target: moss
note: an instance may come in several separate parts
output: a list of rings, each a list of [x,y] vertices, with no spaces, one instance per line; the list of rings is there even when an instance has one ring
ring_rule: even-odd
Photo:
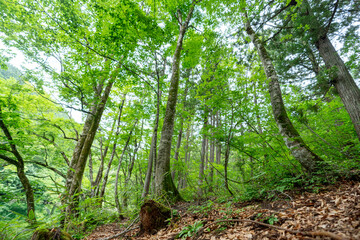
[[[143,233],[147,233],[151,234],[155,233],[162,228],[166,227],[167,223],[167,218],[168,220],[171,216],[171,209],[167,207],[160,203],[156,202],[153,200],[146,200],[142,206],[140,212],[140,229],[139,236]]]
[[[35,231],[31,239],[32,240],[73,240],[73,239],[70,234],[67,233],[59,229],[53,228],[55,229],[42,229]]]

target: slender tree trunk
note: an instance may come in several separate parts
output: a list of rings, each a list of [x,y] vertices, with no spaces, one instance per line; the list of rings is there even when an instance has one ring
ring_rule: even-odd
[[[183,131],[183,120],[181,117],[181,124],[179,132],[177,139],[177,142],[175,150],[174,159],[174,163],[177,164],[178,162],[181,143],[182,139]],[[175,180],[175,172],[176,172],[174,168],[172,172],[172,178],[174,182]]]
[[[181,196],[175,186],[171,177],[170,166],[170,160],[172,137],[174,125],[174,121],[176,109],[179,82],[180,68],[180,59],[183,42],[184,37],[194,10],[195,1],[193,1],[186,19],[184,23],[182,21],[182,17],[179,9],[178,12],[178,18],[180,25],[179,34],[175,51],[173,58],[172,69],[169,92],[164,120],[161,134],[161,138],[159,146],[157,164],[156,162],[155,179],[155,191],[158,196],[164,196],[176,200],[180,200]]]
[[[134,148],[134,152],[132,156],[131,156],[130,152],[129,154],[130,164],[128,168],[128,173],[124,183],[124,186],[127,188],[123,195],[123,206],[126,208],[128,204],[129,194],[131,194],[131,191],[129,191],[129,182],[131,178],[133,169],[134,167],[136,157],[138,149],[139,149],[140,145],[141,142],[137,143],[136,139],[135,138]]]
[[[117,145],[118,135],[119,137],[120,131],[120,126],[122,111],[124,105],[125,99],[125,95],[123,99],[119,108],[116,131],[111,155],[108,164],[107,169],[104,176],[103,181],[100,192],[99,197],[101,199],[101,203],[102,205],[104,194],[105,196],[105,192],[108,178],[112,163],[115,156]]]
[[[207,140],[207,136],[206,131],[207,133],[208,117],[208,111],[206,106],[205,105],[204,122],[202,131],[203,133],[203,138],[201,148],[201,154],[199,170],[199,178],[198,182],[199,186],[198,191],[198,197],[202,197],[201,196],[203,192],[203,182],[205,179],[204,171],[205,167],[206,150]]]
[[[189,140],[191,135],[191,124],[188,125],[186,132],[186,140],[184,148],[185,155],[184,160],[185,168],[189,169],[188,168],[188,165],[187,167],[189,156],[190,158],[189,149],[190,144]],[[186,187],[186,181],[187,173],[183,171],[183,172],[180,173],[178,181],[178,188],[180,188],[181,189]]]
[[[88,166],[89,170],[89,178],[91,185],[91,197],[94,197],[95,195],[95,183],[93,177],[93,169],[92,154],[90,149],[89,156]]]
[[[312,173],[316,171],[321,167],[319,166],[325,162],[314,153],[310,149],[304,142],[301,137],[297,131],[294,127],[287,114],[283,101],[280,87],[277,74],[271,60],[265,47],[263,43],[256,34],[252,28],[250,24],[249,20],[247,20],[246,25],[246,30],[256,48],[259,55],[265,71],[266,75],[269,80],[268,86],[270,95],[272,108],[274,117],[278,127],[280,134],[282,135],[286,145],[291,152],[295,159],[299,161],[301,165],[308,173]]]
[[[154,124],[152,138],[150,147],[150,151],[148,161],[147,171],[146,173],[143,191],[142,196],[142,198],[145,198],[149,192],[152,174],[153,168],[154,163],[157,156],[156,157],[157,143],[157,139],[158,131],[159,119],[160,109],[159,82],[158,83],[157,102],[156,109],[157,107],[155,122]]]
[[[116,207],[120,216],[122,215],[121,212],[121,206],[118,195],[118,186],[120,175],[121,164],[128,146],[133,132],[135,128],[138,121],[139,120],[136,120],[133,126],[133,127],[129,133],[128,139],[127,140],[125,144],[120,158],[119,157],[119,162],[116,175],[115,182],[114,191]]]
[[[212,111],[211,118],[212,131],[211,135],[212,137],[210,143],[210,158],[209,156],[210,168],[209,180],[210,182],[209,191],[211,192],[213,191],[214,173],[214,167],[213,167],[215,152],[215,146],[214,133],[214,129],[213,131],[215,124],[215,117]]]
[[[224,183],[225,187],[229,193],[233,196],[233,194],[229,187],[228,182],[228,165],[230,153],[230,144],[232,136],[231,137],[232,133],[230,131],[226,147],[224,162]]]
[[[221,143],[217,138],[216,143],[216,162],[217,164],[221,164]],[[219,128],[221,127],[221,121],[220,114],[218,111],[216,114],[216,127]]]
[[[99,195],[100,187],[100,182],[102,178],[104,166],[105,158],[107,154],[108,148],[109,145],[107,144],[103,152],[103,149],[102,151],[103,146],[103,142],[101,137],[100,140],[100,146],[101,152],[100,161],[100,165],[97,173],[96,178],[94,182],[95,188],[95,196],[97,196]],[[112,130],[113,132],[113,129]]]
[[[17,176],[18,176],[23,187],[25,192],[27,208],[27,215],[31,223],[32,222],[36,222],[35,207],[34,195],[33,190],[29,181],[25,173],[25,169],[24,162],[23,158],[17,149],[17,147],[14,143],[14,141],[9,130],[8,129],[3,119],[4,119],[1,107],[0,105],[0,127],[4,133],[6,137],[9,142],[10,148],[10,152],[15,156],[16,160],[4,155],[0,154],[0,158],[4,160],[10,164],[15,165],[17,170]]]

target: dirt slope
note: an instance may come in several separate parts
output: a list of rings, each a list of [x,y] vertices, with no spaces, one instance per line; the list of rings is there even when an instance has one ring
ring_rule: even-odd
[[[174,239],[179,233],[183,233],[185,239],[208,239],[212,240],[219,239],[313,239],[360,239],[360,183],[348,181],[327,188],[318,193],[310,193],[306,192],[292,196],[288,193],[278,193],[278,198],[283,199],[272,202],[248,203],[213,203],[209,201],[199,206],[189,203],[183,203],[173,206],[179,210],[181,218],[156,234],[136,237],[137,229],[127,232],[124,238],[113,238],[117,239]],[[126,226],[120,227],[118,223],[98,227],[86,240],[93,240],[106,238],[122,232]],[[213,223],[222,220],[226,222]],[[260,225],[255,222],[265,223]],[[131,228],[138,226],[134,224]]]

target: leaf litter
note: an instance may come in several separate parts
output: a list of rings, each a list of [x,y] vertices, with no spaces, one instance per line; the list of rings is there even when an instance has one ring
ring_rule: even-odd
[[[305,192],[292,196],[287,194],[279,194],[283,199],[270,202],[258,202],[222,203],[206,202],[202,203],[179,203],[172,208],[177,209],[180,216],[177,221],[173,221],[165,228],[152,235],[135,236],[140,229],[134,229],[115,239],[135,239],[139,240],[175,239],[182,233],[183,239],[223,240],[228,239],[260,239],[264,240],[275,239],[353,239],[360,239],[360,182],[347,181],[330,186],[317,193]],[[96,228],[85,240],[98,240],[108,238],[124,231],[128,225],[124,222],[103,225]],[[284,195],[288,195],[288,199],[284,199]]]

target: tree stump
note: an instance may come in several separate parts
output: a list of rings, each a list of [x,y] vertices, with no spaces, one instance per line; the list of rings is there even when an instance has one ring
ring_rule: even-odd
[[[73,238],[67,233],[63,231],[62,232],[59,228],[55,228],[53,229],[43,229],[35,231],[31,239],[32,240],[73,240]]]
[[[170,209],[163,205],[153,200],[146,200],[142,206],[140,212],[140,231],[138,235],[140,235],[144,233],[150,234],[154,234],[159,230],[162,228],[166,227],[167,223],[166,220],[170,218],[171,218],[171,209]]]

